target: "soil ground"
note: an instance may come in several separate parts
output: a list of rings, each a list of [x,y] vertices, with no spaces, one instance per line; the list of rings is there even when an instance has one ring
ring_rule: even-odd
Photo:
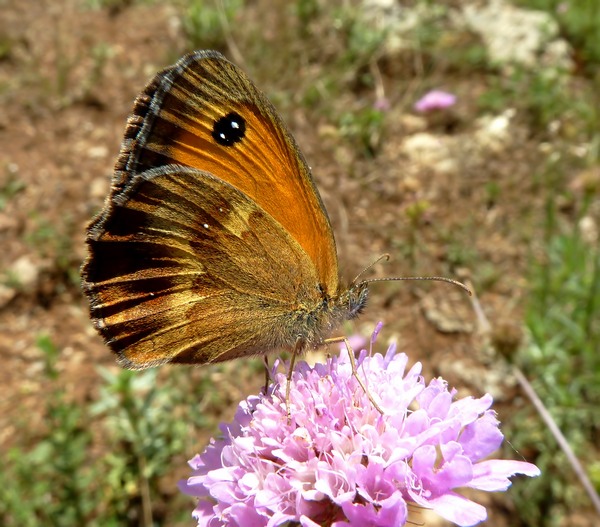
[[[39,346],[40,336],[47,336],[60,352],[56,365],[67,398],[84,403],[98,397],[98,365],[115,368],[114,359],[89,322],[87,303],[79,291],[78,269],[85,256],[85,229],[103,203],[131,103],[152,75],[190,49],[171,5],[122,2],[119,8],[90,9],[76,1],[1,0],[0,32],[9,48],[0,58],[0,188],[12,190],[0,209],[0,267],[8,284],[0,292],[0,450],[24,440],[22,425],[25,415],[31,438],[44,427],[43,403],[50,381],[45,373],[46,359]],[[501,420],[526,403],[503,363],[486,344],[487,338],[509,350],[518,347],[522,337],[522,312],[527,293],[526,271],[544,211],[532,175],[545,155],[516,120],[513,128],[514,139],[499,152],[482,155],[464,145],[460,171],[433,171],[408,155],[402,145],[406,136],[440,126],[411,117],[394,87],[398,77],[394,64],[382,65],[382,78],[392,101],[381,145],[374,159],[358,155],[351,145],[341,142],[326,117],[284,103],[281,111],[310,163],[334,227],[344,280],[349,280],[383,253],[392,253],[391,261],[374,266],[373,276],[443,275],[475,284],[478,301],[493,329],[486,335],[467,295],[451,286],[434,282],[379,283],[372,286],[368,309],[355,327],[367,335],[379,319],[385,322],[381,340],[395,338],[412,361],[423,360],[426,376],[441,375],[463,395],[491,392],[497,400]],[[290,88],[276,83],[283,73],[252,63],[243,65],[268,94]],[[449,123],[442,123],[442,132],[468,141],[469,101],[463,102]],[[500,502],[492,512],[491,525],[511,525],[510,502]],[[240,393],[254,393],[263,382],[260,375],[239,387]],[[410,207],[427,202],[426,212],[410,222]],[[261,1],[248,9],[250,19],[265,15]],[[490,199],[490,185],[499,187],[498,198]],[[288,77],[313,72],[286,72]],[[271,28],[263,36],[268,46]],[[353,92],[341,97],[361,97]],[[231,416],[233,405],[223,415]]]

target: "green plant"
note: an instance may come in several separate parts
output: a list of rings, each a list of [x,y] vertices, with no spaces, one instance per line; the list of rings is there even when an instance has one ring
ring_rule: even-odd
[[[224,49],[227,40],[229,31],[229,25],[242,7],[242,0],[225,0],[218,2],[213,2],[202,0],[190,0],[181,15],[184,31],[191,47],[195,49]]]
[[[27,439],[35,445],[31,448],[23,447],[12,447],[7,454],[0,475],[0,523],[6,527],[47,525],[70,527],[74,525],[87,525],[90,515],[95,508],[99,498],[96,485],[97,473],[91,460],[91,436],[89,423],[78,406],[67,399],[60,383],[56,362],[59,357],[59,350],[48,336],[39,336],[38,346],[44,358],[46,378],[54,385],[46,400],[44,412],[44,433]]]
[[[99,399],[92,407],[93,415],[102,416],[107,430],[117,447],[106,456],[108,471],[106,477],[111,489],[120,489],[126,497],[129,507],[136,507],[138,516],[145,525],[153,525],[153,503],[160,491],[157,485],[160,477],[173,468],[170,461],[184,450],[185,439],[188,428],[188,421],[184,415],[178,414],[182,407],[176,407],[170,391],[157,383],[158,370],[154,369],[140,372],[119,369],[116,373],[104,368],[100,368],[100,374],[104,380]]]
[[[577,55],[581,58],[587,71],[591,73],[600,65],[600,41],[597,37],[600,33],[600,10],[598,4],[595,0],[573,0],[569,1],[559,0],[518,0],[520,5],[530,8],[546,11],[556,18],[560,25],[563,33],[577,51]]]
[[[113,48],[108,44],[104,43],[100,43],[91,48],[91,57],[93,61],[93,64],[91,72],[85,80],[82,87],[83,97],[84,97],[94,90],[102,82],[106,65],[113,54]]]
[[[549,202],[547,209],[546,229],[547,236],[543,258],[533,259],[529,275],[531,291],[525,319],[529,340],[517,356],[517,363],[530,379],[533,386],[573,448],[583,459],[585,467],[598,455],[596,438],[600,430],[600,354],[600,320],[597,315],[600,308],[600,248],[584,240],[576,228],[565,232],[558,232],[554,202]],[[575,509],[587,503],[571,472],[566,469],[566,460],[548,431],[529,415],[529,410],[523,410],[514,417],[511,425],[514,444],[535,448],[538,453],[536,463],[546,476],[527,483],[528,491],[523,495],[517,495],[528,524],[555,526],[568,508]]]
[[[318,18],[321,13],[321,7],[319,4],[318,0],[297,0],[294,4],[294,11],[299,23],[299,33],[301,38],[310,38],[310,25]]]
[[[76,402],[68,398],[58,365],[62,352],[48,335],[39,335],[37,344],[43,363],[46,388],[45,404],[42,410],[43,425],[31,431],[31,415],[23,416],[24,422],[15,424],[22,435],[18,444],[4,453],[0,475],[0,524],[7,527],[36,527],[40,525],[71,527],[76,525],[107,526],[168,524],[176,512],[171,511],[167,517],[163,504],[168,501],[180,499],[185,516],[189,515],[189,507],[179,495],[173,480],[163,483],[166,474],[179,473],[178,469],[185,466],[186,451],[195,451],[187,444],[193,425],[214,428],[215,422],[210,416],[214,401],[202,402],[201,393],[215,394],[214,386],[208,385],[210,370],[192,377],[189,370],[170,370],[163,380],[155,369],[142,372],[99,370],[103,381],[99,395],[93,404]]]
[[[374,157],[378,151],[385,121],[385,112],[372,107],[365,107],[360,110],[355,112],[343,112],[339,118],[339,124],[340,134],[347,139],[356,144],[367,157]]]
[[[331,10],[329,14],[332,24],[343,43],[343,49],[338,61],[340,66],[352,68],[358,70],[371,62],[377,55],[384,43],[388,34],[388,27],[377,27],[371,22],[367,21],[362,11],[354,5],[345,5],[341,7],[337,7]]]
[[[424,218],[431,207],[431,203],[425,200],[421,199],[408,204],[405,210],[405,214],[408,221],[408,225],[406,239],[397,242],[398,248],[401,253],[401,258],[408,260],[411,269],[415,269],[419,256],[419,249],[421,242],[420,232],[419,228],[422,223]]]
[[[488,89],[478,97],[477,102],[481,111],[489,111],[497,113],[503,111],[508,107],[515,107],[524,115],[528,116],[533,129],[544,130],[552,121],[563,118],[568,114],[573,112],[572,98],[569,92],[570,88],[563,77],[558,78],[544,70],[533,70],[520,66],[515,65],[510,74],[506,75],[490,76],[488,80]]]
[[[6,174],[3,180],[0,184],[0,211],[4,210],[9,202],[11,200],[20,193],[26,189],[26,183],[18,177],[18,171],[17,167],[9,164],[6,168]]]
[[[48,271],[55,280],[57,288],[79,287],[79,269],[80,261],[76,258],[73,243],[73,232],[75,228],[72,217],[68,215],[62,218],[59,223],[55,223],[35,212],[31,215],[35,228],[25,235],[25,241],[41,258],[53,262]]]

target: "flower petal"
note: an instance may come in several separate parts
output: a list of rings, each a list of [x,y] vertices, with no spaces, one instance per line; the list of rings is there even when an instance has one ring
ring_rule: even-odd
[[[486,490],[505,490],[510,484],[509,476],[516,474],[539,475],[539,470],[533,465],[522,462],[495,460],[480,461],[499,446],[503,438],[494,412],[490,408],[493,399],[488,394],[478,399],[469,397],[454,401],[457,392],[439,377],[425,384],[419,362],[406,371],[408,357],[391,346],[385,357],[361,352],[357,360],[359,374],[375,399],[382,402],[385,412],[383,416],[375,409],[354,375],[346,352],[313,367],[300,361],[292,375],[290,400],[286,399],[287,376],[273,371],[275,382],[266,395],[249,398],[240,404],[233,422],[221,425],[223,438],[211,440],[205,452],[191,460],[192,476],[178,484],[182,492],[200,498],[193,514],[199,525],[210,527],[229,526],[274,527],[290,523],[311,527],[324,524],[340,527],[349,525],[383,527],[404,525],[407,518],[407,500],[432,509],[461,526],[473,525],[486,518],[485,508],[455,493],[454,488],[470,487]]]
[[[526,462],[507,460],[487,460],[474,465],[473,472],[473,480],[466,486],[487,491],[505,491],[511,484],[509,477],[518,474],[523,474],[531,477],[535,477],[541,474],[540,470],[533,464]]]

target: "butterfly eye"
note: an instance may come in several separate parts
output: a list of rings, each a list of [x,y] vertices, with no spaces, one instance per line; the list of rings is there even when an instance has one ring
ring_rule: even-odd
[[[212,135],[216,142],[223,146],[230,146],[242,140],[245,135],[246,127],[244,119],[238,114],[234,112],[232,112],[216,121],[213,128]]]

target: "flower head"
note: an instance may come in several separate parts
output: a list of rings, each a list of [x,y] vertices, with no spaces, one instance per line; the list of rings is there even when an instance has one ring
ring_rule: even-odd
[[[373,107],[373,108],[382,112],[385,112],[389,110],[391,106],[390,100],[384,97],[380,97],[374,102]]]
[[[441,378],[425,384],[419,362],[407,370],[408,359],[405,354],[396,354],[392,345],[385,355],[361,353],[357,361],[359,373],[373,396],[384,411],[384,416],[375,409],[353,375],[347,352],[312,367],[301,361],[292,375],[289,421],[285,396],[287,378],[282,373],[275,374],[275,382],[267,395],[250,397],[241,403],[232,422],[221,426],[222,438],[212,440],[204,452],[190,460],[194,475],[180,483],[181,491],[200,498],[194,514],[199,526],[279,526],[292,521],[305,527],[330,526],[401,526],[407,522],[409,503],[433,509],[442,516],[462,526],[474,525],[486,518],[485,508],[455,492],[461,486],[491,491],[506,490],[510,485],[509,476],[519,473],[534,476],[540,474],[536,466],[523,462],[483,459],[500,446],[503,438],[491,407],[492,396],[454,400],[454,393]]]
[[[417,112],[424,113],[439,110],[443,110],[455,104],[457,99],[455,95],[441,90],[432,90],[427,93],[414,104],[414,108]]]

